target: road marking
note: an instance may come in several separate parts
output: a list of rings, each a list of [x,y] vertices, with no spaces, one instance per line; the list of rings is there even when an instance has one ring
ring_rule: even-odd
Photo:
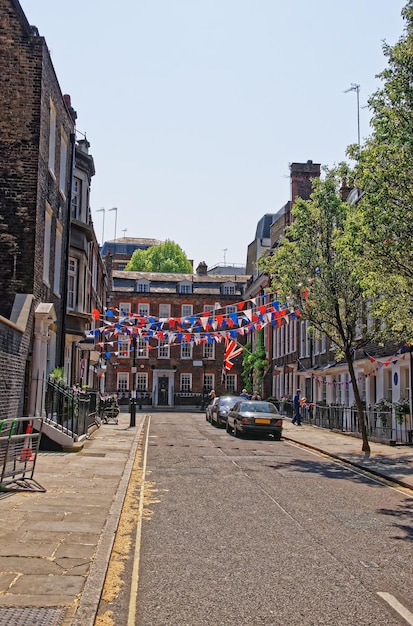
[[[388,593],[384,592],[377,592],[377,594],[393,608],[401,617],[405,619],[408,624],[413,625],[413,614],[405,607],[392,595]]]
[[[136,610],[138,590],[139,576],[140,548],[141,543],[142,525],[144,502],[144,495],[146,474],[147,456],[151,416],[147,415],[148,421],[147,427],[143,461],[142,462],[142,469],[140,495],[139,501],[138,518],[135,543],[134,558],[132,573],[131,588],[129,604],[128,619],[127,626],[135,626],[136,622]]]

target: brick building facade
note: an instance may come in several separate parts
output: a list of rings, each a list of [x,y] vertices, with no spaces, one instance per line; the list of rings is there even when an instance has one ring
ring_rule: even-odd
[[[109,393],[117,392],[121,398],[128,398],[134,386],[141,401],[154,406],[200,405],[209,391],[214,388],[218,394],[229,393],[239,393],[242,387],[242,354],[238,357],[233,367],[223,381],[222,371],[225,340],[217,340],[214,336],[214,322],[222,317],[228,320],[230,315],[238,311],[237,303],[244,300],[244,287],[248,277],[244,275],[208,275],[201,263],[196,274],[168,274],[137,272],[114,271],[110,299],[110,309],[122,318],[143,318],[149,321],[149,326],[157,328],[162,334],[151,332],[142,334],[132,331],[128,336],[123,329],[117,328],[118,333],[107,332],[101,346],[102,354],[106,355],[106,372],[105,391]],[[197,325],[200,315],[210,319],[204,328]],[[184,328],[191,328],[185,333]]]
[[[49,366],[57,362],[62,351],[64,320],[62,297],[66,269],[64,261],[68,227],[68,193],[73,150],[75,113],[67,104],[61,92],[45,40],[28,22],[17,0],[3,0],[0,9],[1,26],[0,37],[0,105],[1,115],[0,152],[0,257],[2,261],[2,271],[0,277],[0,316],[9,321],[12,314],[18,319],[20,314],[15,310],[19,302],[29,302],[26,298],[16,297],[26,294],[31,296],[31,305],[24,327],[17,326],[16,332],[21,334],[17,353],[15,341],[7,342],[8,332],[2,338],[5,350],[2,357],[7,365],[3,369],[4,378],[25,372],[19,381],[22,399],[9,407],[10,415],[42,410],[32,397],[43,398],[33,387],[43,385]],[[17,358],[20,367],[12,366]]]

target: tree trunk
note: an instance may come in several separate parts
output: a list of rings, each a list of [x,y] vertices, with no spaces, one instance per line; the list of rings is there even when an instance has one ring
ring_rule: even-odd
[[[348,364],[350,376],[352,383],[353,387],[353,391],[357,409],[357,413],[362,435],[362,451],[366,453],[370,453],[370,449],[364,411],[362,401],[357,383],[354,367],[353,355],[349,350],[348,354],[346,351],[346,359]]]

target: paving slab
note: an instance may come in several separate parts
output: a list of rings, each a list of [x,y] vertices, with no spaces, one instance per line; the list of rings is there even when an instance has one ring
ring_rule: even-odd
[[[51,611],[62,611],[62,626],[72,623],[92,568],[97,568],[100,576],[94,575],[96,591],[93,600],[97,607],[106,568],[95,562],[103,544],[107,547],[103,559],[108,559],[138,443],[144,417],[137,415],[136,427],[129,428],[130,415],[121,413],[118,425],[108,428],[104,425],[94,432],[78,452],[39,452],[33,477],[46,491],[3,494],[0,500],[0,522],[2,526],[2,540],[0,547],[0,623],[21,623],[22,614],[37,607],[40,612],[49,606]]]

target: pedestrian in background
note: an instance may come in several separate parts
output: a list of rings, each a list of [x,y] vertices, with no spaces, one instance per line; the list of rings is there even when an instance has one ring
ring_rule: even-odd
[[[244,388],[241,393],[240,396],[240,397],[248,400],[249,399],[249,395],[246,389]]]
[[[257,393],[259,392],[255,390],[252,395],[251,398],[251,400],[261,400],[261,396]]]
[[[300,402],[300,394],[301,390],[297,389],[293,399],[293,407],[294,413],[292,421],[292,424],[297,424],[297,426],[301,426]]]

